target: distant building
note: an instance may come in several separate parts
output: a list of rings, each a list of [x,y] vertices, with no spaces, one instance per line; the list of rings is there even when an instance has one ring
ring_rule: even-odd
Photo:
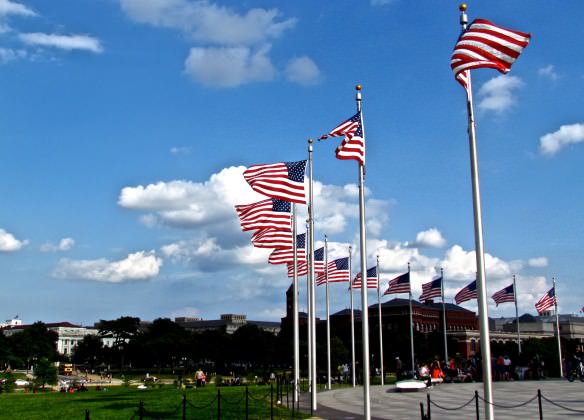
[[[175,318],[175,322],[187,330],[194,332],[199,332],[224,328],[227,334],[233,334],[236,330],[245,325],[255,325],[260,329],[277,335],[280,331],[280,323],[276,322],[247,320],[247,316],[242,314],[222,314],[219,320],[210,320],[196,319],[185,317],[179,317]]]
[[[89,335],[93,336],[98,335],[98,329],[90,327],[85,327],[67,322],[61,322],[57,323],[45,323],[47,329],[57,334],[57,353],[68,356],[72,354],[77,345],[84,337]],[[10,336],[23,331],[32,325],[23,325],[21,320],[18,319],[16,323],[12,322],[13,323],[0,324],[0,332],[6,336]],[[104,346],[111,347],[113,344],[113,338],[101,337],[101,340]]]

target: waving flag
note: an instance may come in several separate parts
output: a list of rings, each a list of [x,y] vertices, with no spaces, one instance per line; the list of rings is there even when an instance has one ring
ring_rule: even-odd
[[[451,61],[451,66],[457,80],[466,88],[467,84],[467,70],[481,68],[493,68],[499,70],[502,74],[510,71],[512,65],[530,41],[531,35],[497,26],[485,19],[475,19],[468,27],[466,31],[462,33],[454,49]]]
[[[411,289],[410,288],[410,272],[407,272],[389,281],[388,285],[388,289],[384,293],[384,295],[392,294],[405,293],[409,293]]]
[[[553,287],[534,305],[539,314],[554,306],[557,302],[555,292],[555,287]]]
[[[315,274],[319,274],[324,272],[324,247],[323,247],[315,251],[314,264]],[[308,262],[304,261],[298,264],[297,269],[297,275],[299,276],[308,275]],[[291,278],[294,276],[294,267],[293,263],[288,263],[288,277]]]
[[[367,270],[367,288],[377,288],[378,286],[377,272],[377,268],[376,266]],[[361,288],[362,286],[361,277],[361,273],[358,273],[353,281],[352,287],[355,288]]]
[[[286,264],[291,263],[292,265],[294,261],[293,256],[293,247],[286,249],[276,249],[270,254],[268,262],[271,264]],[[297,262],[306,262],[305,241],[306,234],[305,233],[297,235],[296,245],[297,249]]]
[[[291,230],[291,204],[287,201],[276,199],[267,199],[262,201],[245,205],[237,205],[235,208],[238,214],[243,231],[262,229],[266,229]]]
[[[292,232],[288,231],[272,229],[263,229],[255,232],[252,236],[251,241],[253,246],[260,248],[268,248],[281,249],[292,248],[293,237],[292,236]]]
[[[464,288],[459,291],[455,296],[455,301],[457,305],[461,303],[469,300],[478,298],[477,281],[475,280],[469,284]]]
[[[362,118],[361,112],[358,113],[340,124],[331,131],[331,132],[320,137],[319,140],[325,139],[329,137],[345,137],[341,144],[336,150],[336,158],[343,160],[358,160],[363,166],[365,161],[365,143]]]
[[[512,284],[508,286],[492,295],[492,297],[495,302],[497,306],[501,303],[510,302],[515,302],[514,286]]]
[[[443,277],[438,278],[433,280],[429,282],[422,284],[422,294],[419,298],[420,301],[426,301],[432,299],[437,298],[442,296],[442,285]]]
[[[348,257],[344,257],[332,261],[328,263],[328,282],[349,282],[350,276],[348,262]],[[317,285],[321,285],[326,283],[326,276],[324,272],[318,276],[317,281]]]
[[[269,197],[306,205],[304,182],[304,177],[306,164],[306,160],[302,161],[270,164],[254,165],[250,167],[244,172],[243,176],[254,191]]]

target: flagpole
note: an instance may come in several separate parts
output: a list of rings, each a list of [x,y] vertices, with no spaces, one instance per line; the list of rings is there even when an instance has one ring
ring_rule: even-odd
[[[362,311],[362,358],[363,362],[362,366],[364,395],[364,416],[365,420],[371,419],[370,402],[370,382],[369,378],[370,370],[369,334],[368,311],[368,292],[366,280],[367,276],[366,259],[366,241],[364,185],[364,166],[361,162],[359,165],[359,204],[360,226],[360,255],[361,271]],[[361,111],[361,85],[356,85],[356,96],[357,110],[360,115],[363,133],[363,138],[365,138],[364,126]]]
[[[311,293],[310,296],[311,314],[310,319],[311,327],[311,340],[312,344],[311,349],[312,354],[311,379],[312,386],[311,399],[311,404],[312,410],[317,411],[317,377],[316,350],[316,294],[315,281],[314,258],[314,209],[313,186],[313,159],[312,155],[313,149],[312,144],[313,140],[308,138],[309,164],[309,205],[308,209],[309,213],[310,239],[309,237],[310,247],[310,252],[308,261],[309,279]]]
[[[356,375],[355,370],[356,366],[355,359],[355,342],[354,319],[354,302],[353,298],[352,275],[352,246],[349,246],[349,256],[348,260],[349,276],[350,305],[351,311],[351,315],[350,319],[351,323],[351,363],[352,385],[354,389],[356,386]]]
[[[517,276],[513,275],[513,281],[514,299],[515,303],[516,319],[517,332],[518,348],[518,354],[521,354],[521,344],[520,329],[518,313],[517,291],[516,284],[516,277]]]
[[[307,293],[307,323],[306,321],[307,329],[307,376],[309,388],[309,392],[311,391],[312,387],[311,381],[312,377],[312,340],[311,305],[311,298],[312,290],[310,286],[310,273],[307,269],[306,281]],[[310,252],[310,247],[309,236],[310,226],[307,219],[305,225],[306,232],[305,241],[306,263],[308,268]]]
[[[409,313],[410,329],[411,361],[411,365],[412,375],[415,375],[415,371],[414,350],[413,325],[412,301],[411,284],[411,276],[409,276]],[[408,261],[408,273],[410,273],[410,264]]]
[[[327,385],[329,390],[333,389],[332,388],[331,383],[331,353],[330,330],[330,311],[329,292],[328,269],[328,240],[325,234],[325,239],[324,252],[325,259],[324,266],[325,270],[326,292],[326,307],[327,329]]]
[[[554,276],[553,280],[554,300],[555,304],[556,322],[557,337],[558,347],[559,360],[560,372],[560,378],[564,377],[563,371],[562,356],[561,345],[560,330],[559,319],[558,306],[557,304],[558,298],[556,286],[556,279]]]
[[[294,379],[293,402],[297,403],[299,399],[299,388],[298,390],[299,382],[300,361],[299,344],[299,319],[298,310],[299,290],[297,264],[297,251],[296,236],[297,232],[296,209],[296,204],[292,203],[292,226],[293,266],[293,327],[294,357]]]
[[[383,345],[382,322],[382,314],[380,292],[380,280],[379,259],[379,255],[377,255],[377,265],[376,269],[377,279],[377,291],[378,303],[379,325],[379,330],[380,352],[380,365],[381,381],[381,385],[384,386],[384,374],[383,351]]]
[[[448,352],[447,339],[447,331],[446,310],[445,302],[444,287],[444,281],[443,270],[441,267],[441,292],[442,296],[443,316],[443,320],[444,338],[445,360],[445,361],[448,365],[449,362]]]
[[[482,226],[482,210],[481,205],[477,147],[472,94],[471,75],[467,70],[467,90],[468,130],[470,151],[471,169],[475,234],[475,248],[477,271],[477,275],[480,342],[483,380],[485,405],[485,414],[486,420],[494,420],[491,363],[490,340],[488,317],[488,307],[486,289],[483,231]],[[458,8],[461,12],[460,21],[464,32],[467,28],[468,18],[465,12],[467,6],[463,4]]]

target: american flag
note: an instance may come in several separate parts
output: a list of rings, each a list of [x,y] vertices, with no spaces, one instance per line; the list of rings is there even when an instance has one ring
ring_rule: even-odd
[[[331,131],[331,132],[320,137],[319,140],[325,139],[329,137],[344,137],[344,138],[341,144],[336,150],[336,158],[343,160],[358,160],[363,166],[365,162],[365,142],[363,129],[362,116],[360,111],[358,113],[340,124]]]
[[[236,211],[240,219],[240,223],[243,231],[262,229],[266,229],[291,230],[291,204],[287,201],[271,198],[254,203],[245,205],[239,205],[235,206]]]
[[[485,19],[476,19],[468,26],[467,30],[463,32],[455,46],[451,61],[451,67],[457,80],[466,88],[467,84],[467,70],[479,68],[493,68],[499,70],[502,74],[510,71],[512,65],[530,41],[531,35],[497,26]]]
[[[276,249],[270,254],[268,262],[271,264],[284,264],[293,263],[293,248],[292,247],[285,249]],[[297,235],[296,245],[297,249],[297,262],[306,262],[305,242],[305,238],[306,234],[305,233]]]
[[[499,291],[492,295],[492,297],[495,302],[497,306],[502,303],[509,302],[515,302],[515,300],[514,285],[512,284],[508,286]]]
[[[410,272],[407,272],[389,281],[388,285],[388,289],[384,293],[384,295],[392,294],[405,293],[409,293],[411,289],[410,288]]]
[[[477,281],[475,280],[469,284],[458,292],[455,296],[455,301],[457,305],[461,303],[469,300],[478,298]]]
[[[292,232],[288,231],[279,230],[273,229],[263,229],[255,232],[252,236],[251,241],[253,246],[260,248],[272,248],[279,249],[292,248],[292,240],[293,242]]]
[[[377,272],[377,268],[376,266],[367,270],[367,288],[377,288],[378,286]],[[352,286],[354,288],[361,288],[362,286],[361,277],[361,273],[358,273],[353,281]]]
[[[328,271],[328,282],[349,282],[350,277],[349,268],[349,261],[348,257],[344,257],[332,261],[328,263],[327,267]],[[317,281],[317,285],[321,285],[326,283],[326,275],[327,274],[323,273],[318,276]]]
[[[316,250],[314,254],[314,264],[315,274],[319,274],[324,272],[324,247]],[[297,268],[298,276],[308,275],[308,264],[306,261],[298,264]],[[294,267],[293,263],[288,263],[288,277],[291,278],[294,276]]]
[[[244,172],[243,176],[254,191],[265,195],[269,197],[306,205],[304,182],[304,177],[306,164],[306,160],[303,161],[256,165],[251,166]]]
[[[555,292],[555,287],[552,287],[535,305],[536,310],[540,313],[541,313],[552,307],[557,304],[557,302]]]
[[[432,299],[437,298],[442,296],[442,285],[443,277],[438,278],[433,280],[429,282],[422,284],[422,294],[419,298],[420,301],[426,301]]]

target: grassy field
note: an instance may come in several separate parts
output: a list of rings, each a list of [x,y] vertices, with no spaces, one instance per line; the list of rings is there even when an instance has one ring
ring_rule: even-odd
[[[183,414],[183,395],[186,395],[186,419],[210,419],[217,418],[218,410],[218,388],[212,386],[196,389],[178,390],[171,386],[165,386],[139,390],[135,387],[115,386],[96,392],[92,387],[88,392],[72,393],[42,392],[36,394],[20,392],[8,394],[0,394],[0,419],[83,419],[88,409],[91,419],[139,419],[139,402],[143,401],[144,418],[171,419],[181,419]],[[221,419],[245,419],[245,387],[220,387],[220,397]],[[270,419],[270,386],[249,386],[249,419]],[[292,418],[292,412],[282,408],[274,407],[274,418],[281,419]],[[297,418],[307,418],[305,414]],[[274,402],[276,397],[274,387]]]

